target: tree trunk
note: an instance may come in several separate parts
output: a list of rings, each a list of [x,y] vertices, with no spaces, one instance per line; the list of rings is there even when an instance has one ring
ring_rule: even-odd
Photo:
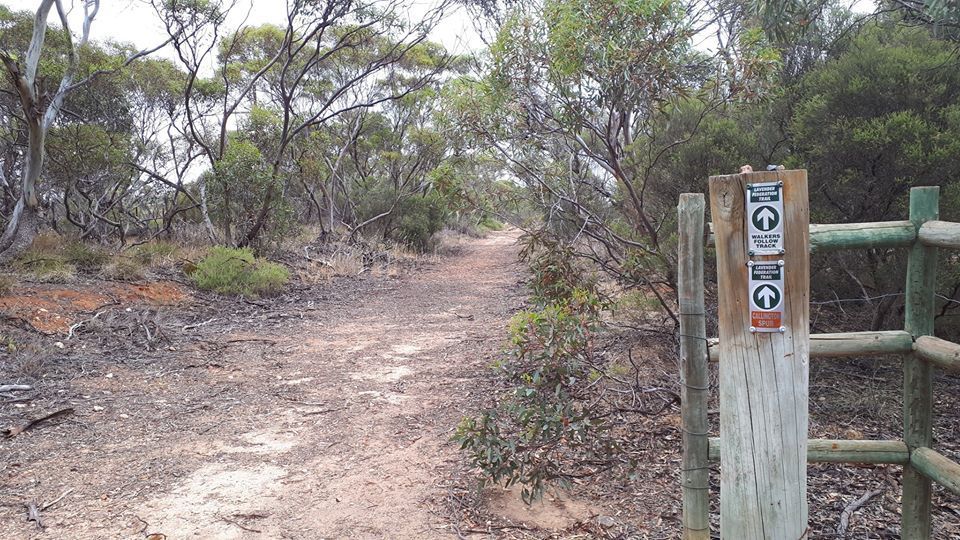
[[[46,131],[38,114],[30,118],[27,124],[28,132],[28,150],[22,176],[20,197],[0,240],[0,263],[5,263],[20,255],[30,247],[40,225],[39,206],[36,190],[36,184],[41,172],[43,163],[43,151]]]
[[[199,182],[200,198],[200,207],[205,227],[207,230],[210,240],[214,243],[218,243],[216,232],[211,220],[207,204],[206,187],[205,181],[201,178]]]

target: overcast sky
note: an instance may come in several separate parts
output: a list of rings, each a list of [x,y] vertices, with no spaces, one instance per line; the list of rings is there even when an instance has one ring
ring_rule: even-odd
[[[166,35],[155,13],[148,3],[143,0],[102,0],[100,10],[91,30],[91,38],[95,40],[113,40],[133,43],[139,50],[155,46],[166,40]],[[453,53],[462,54],[483,46],[466,13],[459,6],[456,11],[450,13],[430,37],[439,42]],[[240,24],[249,8],[251,13],[246,24],[259,24],[267,22],[281,24],[285,22],[285,3],[278,0],[240,0],[227,24],[234,27]],[[83,9],[81,0],[65,0],[65,6],[73,6],[71,24],[75,33],[79,33]],[[36,11],[38,0],[0,0],[0,4],[4,4],[14,10]],[[427,0],[411,0],[416,9],[428,9],[434,2]],[[52,10],[49,21],[58,23],[56,15]]]
[[[147,0],[101,0],[101,8],[91,30],[91,37],[95,40],[112,40],[132,43],[139,49],[151,48],[166,40],[166,35],[156,15]],[[480,51],[484,46],[465,10],[458,5],[433,32],[430,38],[442,44],[452,53],[461,54]],[[247,24],[259,24],[268,22],[282,25],[285,21],[285,2],[278,0],[238,0],[238,4],[227,21],[227,26],[234,28],[240,25],[249,9]],[[82,15],[82,0],[65,0],[65,5],[72,6],[71,24],[75,33],[79,32]],[[39,0],[0,0],[0,4],[4,4],[15,10],[35,11]],[[846,4],[854,11],[862,13],[872,11],[874,0],[846,0]],[[435,4],[437,0],[407,0],[413,7],[410,13],[423,12]],[[709,49],[713,38],[708,36],[703,43],[697,43],[696,48]],[[160,51],[159,56],[173,57],[172,51]],[[51,12],[50,21],[56,23],[56,14]]]

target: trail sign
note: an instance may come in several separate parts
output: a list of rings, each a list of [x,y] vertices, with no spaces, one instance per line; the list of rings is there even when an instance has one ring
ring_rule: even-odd
[[[751,332],[782,332],[782,323],[784,308],[784,264],[782,260],[774,262],[764,263],[752,261],[748,263],[749,279]]]
[[[765,183],[747,184],[747,209],[746,216],[748,229],[749,243],[748,250],[750,255],[767,255],[784,253],[783,230],[783,209],[782,182],[769,182]]]

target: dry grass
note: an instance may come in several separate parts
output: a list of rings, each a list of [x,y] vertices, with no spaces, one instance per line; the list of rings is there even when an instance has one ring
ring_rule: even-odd
[[[471,240],[471,236],[455,230],[445,229],[434,235],[432,240],[434,247],[430,255],[437,257],[452,255],[457,253],[462,249],[465,244]]]
[[[145,268],[137,258],[120,255],[115,255],[110,260],[102,269],[101,273],[106,279],[125,281],[135,281],[144,279],[146,275]]]
[[[9,275],[0,275],[0,296],[5,296],[10,294],[16,284],[16,281],[14,277]]]
[[[43,376],[47,363],[47,356],[37,351],[31,347],[22,350],[13,354],[10,364],[9,376],[14,380],[31,379],[39,379]],[[6,348],[10,349],[9,343]]]

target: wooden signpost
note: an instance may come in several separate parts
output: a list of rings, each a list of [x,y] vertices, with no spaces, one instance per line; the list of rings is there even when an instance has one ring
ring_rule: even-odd
[[[808,509],[806,491],[809,343],[809,213],[806,170],[749,173],[710,177],[710,205],[714,228],[718,272],[720,357],[720,409],[722,466],[721,471],[721,537],[729,540],[802,539],[807,533]],[[762,186],[750,199],[753,186]]]
[[[703,239],[698,235],[703,225],[702,195],[685,194],[679,199],[679,278],[683,452],[682,470],[684,539],[710,539],[706,468],[708,460],[721,458],[721,537],[730,540],[801,540],[808,537],[804,456],[808,462],[890,464],[903,465],[902,536],[905,540],[927,540],[940,537],[932,522],[932,482],[960,496],[960,465],[934,449],[932,369],[960,373],[960,345],[933,336],[937,248],[960,250],[960,223],[938,221],[938,187],[913,187],[910,192],[910,220],[870,223],[807,225],[806,173],[800,170],[714,177],[709,180],[718,265],[720,340],[707,340],[703,317]],[[808,335],[809,263],[806,250],[908,248],[905,330]],[[805,440],[807,425],[808,358],[895,355],[903,358],[903,440]],[[704,356],[720,363],[721,438],[709,438],[708,391],[709,373]],[[749,186],[761,186],[749,201]]]

